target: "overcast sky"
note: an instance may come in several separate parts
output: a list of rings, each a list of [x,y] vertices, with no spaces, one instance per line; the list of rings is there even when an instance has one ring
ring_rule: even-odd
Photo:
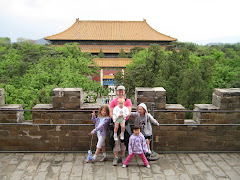
[[[0,0],[0,37],[9,37],[14,42],[21,37],[35,40],[61,32],[67,29],[75,22],[76,18],[80,20],[114,20],[141,21],[145,18],[148,24],[156,30],[162,33],[178,39],[177,41],[201,43],[216,42],[233,43],[240,42],[240,0]]]

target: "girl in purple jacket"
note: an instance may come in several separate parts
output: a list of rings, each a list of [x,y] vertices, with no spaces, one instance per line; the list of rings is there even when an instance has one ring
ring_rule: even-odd
[[[95,112],[94,110],[92,114],[92,119],[95,124],[95,130],[94,128],[91,132],[92,136],[95,133],[97,133],[98,140],[97,144],[97,148],[92,160],[86,160],[87,163],[91,162],[95,162],[100,151],[102,148],[103,154],[103,158],[99,161],[102,162],[107,160],[105,145],[105,141],[107,133],[107,129],[110,121],[109,112],[109,107],[106,105],[102,105],[99,110],[98,112],[98,116],[96,119]]]

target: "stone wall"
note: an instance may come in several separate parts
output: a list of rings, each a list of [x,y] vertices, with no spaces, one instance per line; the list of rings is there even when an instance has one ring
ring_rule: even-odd
[[[91,105],[82,103],[82,88],[57,88],[53,90],[53,104],[39,104],[33,107],[33,117],[32,121],[24,121],[23,116],[22,105],[6,105],[5,102],[0,105],[0,151],[88,151],[90,144],[91,136],[88,135],[94,127],[94,125],[91,120],[91,110],[98,110],[100,105]],[[240,89],[224,90],[234,92],[227,97],[232,99],[227,101],[222,99],[227,95],[220,96],[218,93],[224,91],[220,89],[214,90],[213,96],[218,95],[217,101],[225,106],[215,102],[211,105],[195,105],[195,110],[206,110],[210,112],[195,112],[194,119],[195,124],[186,124],[184,108],[181,104],[166,104],[166,89],[160,87],[156,88],[136,88],[136,96],[135,107],[140,103],[146,103],[151,113],[151,105],[155,106],[154,116],[161,125],[160,127],[153,126],[153,147],[155,151],[240,151],[240,126],[231,125],[231,123],[240,124],[240,112],[225,112],[221,113],[211,112],[209,110],[223,110],[226,106],[229,111],[234,106],[225,104],[228,103],[234,104],[235,110],[239,110],[236,106],[237,103],[233,103],[233,99],[238,100]],[[95,147],[97,140],[96,135],[94,135],[92,151]],[[106,143],[108,151],[111,151],[108,137]],[[227,125],[214,125],[208,126],[209,123],[221,124],[223,123]],[[3,92],[0,96],[4,96]]]
[[[212,104],[195,104],[195,106],[194,110],[199,111],[206,111],[204,112],[198,112],[194,113],[194,115],[193,119],[196,123],[201,124],[240,124],[240,114],[239,112],[233,113],[235,112],[221,112],[221,110],[230,111],[236,110],[240,110],[240,88],[231,88],[229,89],[214,89],[212,99]],[[217,110],[220,112],[211,112],[212,110],[217,111]]]

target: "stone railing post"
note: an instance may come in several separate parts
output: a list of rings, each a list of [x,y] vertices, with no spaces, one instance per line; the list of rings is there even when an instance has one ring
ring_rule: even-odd
[[[161,109],[165,109],[166,105],[166,90],[162,87],[149,88],[145,87],[137,87],[135,90],[135,104],[136,106],[141,103],[145,103],[149,111],[151,108],[151,104],[154,103],[155,105],[155,109],[157,110]]]
[[[82,88],[55,88],[53,91],[54,95],[52,98],[53,102],[52,100],[53,105],[53,109],[66,109],[71,110],[80,109],[83,104],[82,98],[83,98],[82,92]]]
[[[0,88],[0,105],[4,105],[5,103],[5,93],[4,95],[5,92],[3,88]]]

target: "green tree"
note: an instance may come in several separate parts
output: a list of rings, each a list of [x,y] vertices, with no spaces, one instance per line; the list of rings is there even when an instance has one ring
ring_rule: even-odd
[[[122,47],[119,53],[118,58],[128,58],[128,56],[125,52],[123,48]]]
[[[11,43],[11,42],[10,38],[6,37],[0,37],[0,46],[9,47]]]
[[[102,50],[101,48],[100,51],[98,55],[99,58],[104,58],[105,56],[105,55]]]

